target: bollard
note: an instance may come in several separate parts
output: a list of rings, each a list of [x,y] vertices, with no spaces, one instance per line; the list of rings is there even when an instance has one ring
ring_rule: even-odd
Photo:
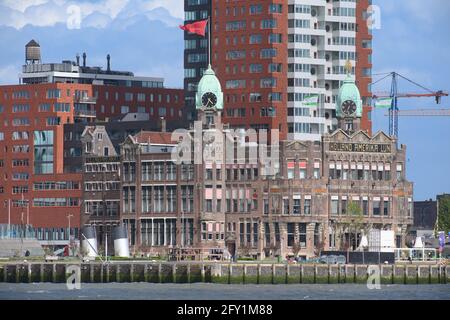
[[[302,273],[301,278],[302,284],[314,284],[315,282],[315,265],[302,265]]]
[[[430,284],[430,274],[431,266],[426,266],[428,265],[422,266],[419,265],[418,268],[417,274],[418,280],[418,284]]]
[[[287,274],[287,283],[290,284],[299,284],[301,281],[301,266],[296,264],[294,265],[288,265]]]
[[[331,284],[335,284],[339,283],[339,265],[330,265],[329,268],[328,272],[329,276],[329,283]]]
[[[174,281],[174,268],[172,265],[168,264],[161,264],[160,267],[160,277],[161,283],[173,283]]]
[[[368,275],[368,266],[366,265],[355,265],[355,282],[361,284],[367,283]]]
[[[328,265],[316,265],[315,268],[315,282],[313,283],[320,284],[328,284],[329,282],[329,269]]]
[[[249,265],[245,264],[244,267],[244,283],[247,284],[258,284],[258,265],[250,264]]]
[[[406,273],[405,269],[405,265],[394,265],[394,284],[405,284],[405,277],[406,277],[405,273]]]
[[[229,282],[231,284],[243,284],[244,282],[244,267],[243,265],[233,264],[235,265],[230,265]]]
[[[189,278],[189,283],[195,283],[204,282],[204,273],[205,275],[204,265],[199,265],[189,264],[189,270],[188,268]]]
[[[394,267],[393,265],[383,265],[381,266],[380,275],[381,279],[380,283],[383,284],[391,284],[393,283]]]
[[[259,279],[258,283],[261,284],[272,284],[273,282],[273,269],[271,265],[266,265],[260,264],[259,267]]]
[[[189,282],[188,275],[188,266],[184,264],[179,264],[181,265],[174,264],[174,277],[175,283],[187,283]]]
[[[406,266],[406,279],[405,283],[408,284],[417,284],[418,282],[418,267],[416,266]]]
[[[355,265],[346,265],[345,268],[345,283],[355,283]]]

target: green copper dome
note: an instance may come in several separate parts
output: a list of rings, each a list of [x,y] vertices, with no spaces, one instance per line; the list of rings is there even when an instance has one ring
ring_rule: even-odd
[[[339,91],[336,108],[336,117],[345,117],[350,115],[343,112],[343,104],[348,101],[353,101],[356,105],[356,112],[351,116],[356,117],[362,117],[362,103],[361,96],[359,90],[350,74],[347,74],[347,78],[344,81]]]
[[[210,93],[214,94],[217,98],[217,102],[214,107],[215,109],[219,110],[223,110],[223,94],[220,82],[216,76],[214,71],[212,69],[210,64],[205,72],[199,83],[196,96],[196,108],[199,109],[204,107],[202,100],[202,98],[206,93]]]

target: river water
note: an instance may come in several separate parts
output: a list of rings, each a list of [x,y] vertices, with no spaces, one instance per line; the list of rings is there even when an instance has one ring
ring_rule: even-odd
[[[49,299],[54,300],[71,300],[75,299],[88,300],[98,299],[117,300],[230,300],[348,300],[356,299],[363,300],[450,300],[450,285],[381,285],[381,289],[369,290],[366,285],[349,284],[299,285],[246,285],[196,284],[165,284],[135,283],[81,284],[81,290],[68,290],[65,284],[40,283],[30,284],[18,284],[0,283],[0,300],[14,299],[29,300]]]

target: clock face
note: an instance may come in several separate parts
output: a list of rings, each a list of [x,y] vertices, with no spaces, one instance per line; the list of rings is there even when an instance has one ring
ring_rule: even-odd
[[[210,92],[206,92],[202,97],[202,105],[207,108],[212,108],[216,106],[217,102],[217,97],[214,93]]]
[[[342,111],[344,114],[349,116],[355,114],[357,109],[357,107],[354,101],[350,100],[346,100],[348,101],[343,102],[341,107]]]

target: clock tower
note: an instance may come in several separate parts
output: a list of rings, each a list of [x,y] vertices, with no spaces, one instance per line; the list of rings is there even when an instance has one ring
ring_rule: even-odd
[[[344,81],[339,91],[338,98],[337,96],[336,114],[338,121],[338,127],[347,132],[352,133],[360,130],[360,126],[362,114],[362,102],[359,90],[356,85],[355,80],[351,77],[352,66],[350,61],[347,61],[346,67],[347,73],[347,77]]]
[[[220,82],[216,76],[210,65],[209,65],[207,70],[204,73],[198,85],[196,96],[196,108],[198,112],[198,119],[208,126],[216,124],[221,123],[221,114],[223,110],[223,94]]]

